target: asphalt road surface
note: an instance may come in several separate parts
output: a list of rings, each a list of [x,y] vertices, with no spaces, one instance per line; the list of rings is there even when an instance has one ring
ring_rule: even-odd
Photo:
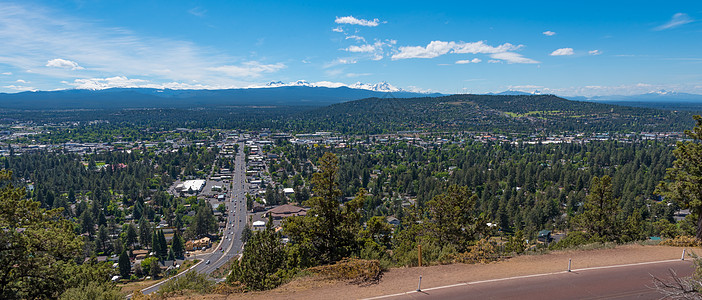
[[[246,166],[244,154],[244,144],[240,143],[238,152],[235,158],[235,166],[231,182],[232,186],[229,190],[225,204],[227,208],[227,223],[221,243],[212,247],[216,247],[214,252],[189,257],[192,259],[198,258],[201,262],[194,266],[190,271],[195,271],[199,273],[208,274],[213,272],[232,258],[240,253],[242,249],[241,236],[243,230],[246,224]],[[142,294],[149,294],[158,290],[162,282],[142,290]],[[178,276],[187,273],[182,271]]]
[[[676,260],[663,262],[574,270],[570,272],[565,272],[466,283],[443,287],[425,288],[418,292],[416,291],[400,294],[376,297],[371,299],[515,299],[523,300],[542,299],[660,299],[664,296],[654,289],[652,276],[664,279],[670,279],[669,269],[674,270],[681,277],[692,275],[693,266],[691,261]]]

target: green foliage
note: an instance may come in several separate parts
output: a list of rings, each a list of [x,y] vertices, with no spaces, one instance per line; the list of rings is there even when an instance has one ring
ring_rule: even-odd
[[[150,276],[151,274],[152,279],[157,279],[159,276],[161,272],[158,260],[151,260],[149,264]]]
[[[213,287],[214,283],[208,279],[207,275],[196,272],[188,272],[183,275],[168,281],[161,285],[158,292],[159,295],[164,296],[172,295],[184,291],[195,291],[199,293],[206,293]]]
[[[119,272],[122,278],[126,279],[129,278],[129,275],[131,271],[131,264],[128,256],[126,250],[123,250],[119,257],[118,265],[119,267]]]
[[[508,241],[505,245],[505,251],[508,253],[513,253],[520,254],[524,252],[526,250],[527,244],[522,230],[518,230],[514,235],[510,237]]]
[[[173,252],[175,257],[178,258],[183,258],[184,256],[184,245],[182,237],[179,235],[178,231],[175,231],[174,235],[171,241],[171,249]]]
[[[431,219],[431,231],[442,244],[448,244],[452,245],[460,252],[466,251],[472,242],[483,236],[487,231],[487,219],[485,215],[476,212],[475,207],[478,198],[464,186],[463,188],[456,185],[451,185],[446,192],[436,196],[427,203],[428,207],[428,212]]]
[[[591,235],[581,231],[574,231],[569,233],[562,239],[556,243],[552,243],[549,247],[550,249],[555,250],[565,249],[572,248],[583,245],[591,243]]]
[[[63,292],[59,298],[61,300],[120,300],[124,299],[125,295],[121,293],[119,289],[112,283],[108,282],[90,282],[85,285],[68,289],[64,292]]]
[[[673,167],[668,169],[664,180],[658,187],[656,192],[671,200],[679,202],[683,208],[689,208],[692,214],[697,216],[697,229],[696,238],[702,241],[702,160],[700,159],[702,156],[702,116],[695,115],[696,126],[691,130],[686,130],[685,134],[694,140],[692,141],[678,142],[676,147],[673,153],[676,159],[673,163]]]
[[[618,206],[619,201],[613,197],[611,178],[606,175],[602,177],[594,177],[591,183],[588,196],[583,208],[583,212],[574,218],[573,222],[577,227],[582,229],[592,237],[597,237],[609,241],[615,241],[619,239],[620,233],[620,226],[617,219],[620,210]]]
[[[148,271],[150,272],[151,268],[152,262],[156,262],[158,264],[159,259],[158,258],[158,257],[153,256],[145,258],[141,262],[141,267],[145,272]]]
[[[40,203],[30,200],[23,199],[26,194],[24,188],[14,188],[10,182],[11,178],[11,172],[4,170],[0,170],[0,229],[0,280],[0,299],[56,298],[68,287],[66,283],[70,275],[67,271],[82,247],[81,239],[74,234],[72,224],[61,216],[62,209],[47,210],[39,207]]]
[[[311,208],[305,216],[287,218],[284,224],[284,231],[290,239],[309,260],[309,265],[301,265],[304,267],[334,262],[349,256],[360,247],[357,238],[360,228],[361,209],[365,200],[365,190],[361,189],[354,199],[340,206],[341,192],[338,188],[337,178],[338,174],[338,158],[333,154],[327,153],[322,156],[318,163],[319,172],[314,174],[312,181],[315,197],[310,198],[305,204]]]
[[[244,285],[245,288],[251,290],[264,290],[274,288],[283,283],[288,277],[288,273],[285,269],[286,257],[284,246],[280,241],[280,235],[274,232],[270,227],[265,230],[255,233],[245,245],[241,261],[233,265],[232,272],[227,278],[227,282],[231,284],[238,283]]]

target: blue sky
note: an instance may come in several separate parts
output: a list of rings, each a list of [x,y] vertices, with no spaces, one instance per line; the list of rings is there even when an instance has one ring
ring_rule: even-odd
[[[702,1],[569,1],[529,3],[525,1],[476,2],[468,1],[185,1],[46,1],[24,0],[20,1],[0,1],[0,92],[81,88],[132,87],[178,88],[231,88],[260,86],[272,81],[306,80],[328,86],[386,81],[402,89],[451,93],[482,93],[508,90],[539,91],[563,95],[630,95],[662,90],[702,94]]]

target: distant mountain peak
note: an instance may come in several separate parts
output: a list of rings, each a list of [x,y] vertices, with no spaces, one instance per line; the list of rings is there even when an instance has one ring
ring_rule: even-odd
[[[332,88],[345,87],[353,89],[359,89],[372,91],[379,92],[409,92],[403,89],[398,88],[385,81],[383,81],[373,84],[358,82],[350,85],[342,83],[336,82],[323,81],[317,82],[312,83],[305,80],[298,80],[293,82],[285,83],[281,81],[272,81],[264,85],[258,87],[268,87],[272,88],[277,87],[296,86],[313,87],[321,87]]]

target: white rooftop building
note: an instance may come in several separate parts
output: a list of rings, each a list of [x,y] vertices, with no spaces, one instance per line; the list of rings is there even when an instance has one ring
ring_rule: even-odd
[[[196,180],[188,180],[184,182],[179,184],[176,186],[176,190],[183,192],[191,191],[196,192],[200,192],[204,187],[207,181],[200,179]]]

